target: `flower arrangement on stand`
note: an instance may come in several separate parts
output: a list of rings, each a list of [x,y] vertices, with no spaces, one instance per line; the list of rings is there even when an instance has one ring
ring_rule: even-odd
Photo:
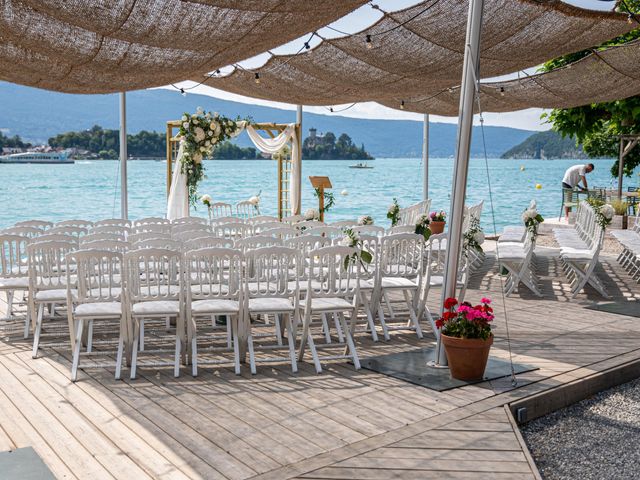
[[[400,207],[397,198],[393,198],[393,202],[389,207],[387,213],[387,218],[391,220],[391,227],[396,226],[400,220]]]
[[[542,216],[537,210],[537,205],[535,201],[532,201],[527,209],[525,209],[522,215],[522,219],[525,226],[527,230],[531,233],[532,238],[535,242],[536,237],[537,237],[539,225],[544,222],[544,218]]]
[[[207,194],[203,194],[200,199],[201,201],[207,208],[209,223],[211,223],[212,217],[211,207],[212,205],[212,197]]]
[[[438,211],[434,211],[430,213],[430,229],[433,234],[438,234],[443,232],[446,221],[446,212],[442,210]]]
[[[347,270],[351,262],[359,261],[363,268],[367,271],[367,265],[369,265],[373,258],[370,252],[363,249],[363,243],[357,232],[349,228],[343,229],[344,235],[343,239],[340,241],[340,245],[355,248],[356,252],[345,258],[343,268]]]
[[[615,210],[613,206],[609,204],[607,204],[602,200],[594,197],[590,197],[586,200],[592,207],[594,210],[596,218],[596,223],[604,229],[610,224],[615,214]]]
[[[260,213],[259,209],[259,205],[261,200],[261,190],[260,190],[257,195],[255,195],[249,198],[248,201],[254,208],[258,214]]]
[[[445,348],[452,378],[463,380],[479,380],[483,377],[493,339],[491,328],[491,323],[494,319],[493,310],[490,305],[492,301],[488,298],[482,298],[479,305],[474,306],[468,302],[459,303],[456,298],[447,298],[444,303],[444,309],[442,317],[436,321],[436,325],[440,330],[442,342]]]
[[[364,216],[360,216],[358,219],[358,225],[364,226],[369,225],[373,225],[374,223],[374,221],[372,217],[368,215]]]
[[[222,116],[217,113],[206,112],[199,106],[194,114],[184,113],[181,118],[181,123],[178,135],[183,143],[183,152],[180,159],[181,171],[187,178],[187,184],[190,204],[196,206],[198,199],[197,189],[199,184],[205,177],[203,162],[204,158],[210,158],[217,143],[232,138],[243,128],[240,118],[235,120]]]
[[[477,218],[473,217],[470,221],[469,229],[464,233],[462,249],[465,256],[467,256],[472,249],[479,253],[483,252],[482,244],[484,243],[485,239],[484,233]]]
[[[419,217],[415,227],[415,233],[418,234],[423,235],[425,241],[429,239],[432,233],[430,226],[431,220],[429,215],[424,214]]]

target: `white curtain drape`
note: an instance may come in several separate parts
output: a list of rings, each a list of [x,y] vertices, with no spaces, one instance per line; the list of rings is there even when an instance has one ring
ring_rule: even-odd
[[[182,172],[181,163],[184,150],[184,145],[181,141],[179,148],[176,161],[174,167],[167,207],[167,219],[172,220],[189,216],[189,207],[187,181],[186,175]]]
[[[281,150],[288,142],[292,141],[292,150],[291,154],[292,164],[289,191],[290,189],[290,202],[292,213],[300,212],[299,180],[300,164],[300,153],[294,123],[290,124],[275,138],[263,138],[251,124],[242,121],[237,124],[239,128],[232,137],[238,136],[245,129],[255,146],[263,153],[274,154]],[[173,173],[167,208],[167,218],[171,220],[189,216],[189,209],[188,192],[185,175],[181,172],[181,163],[184,147],[181,141]]]

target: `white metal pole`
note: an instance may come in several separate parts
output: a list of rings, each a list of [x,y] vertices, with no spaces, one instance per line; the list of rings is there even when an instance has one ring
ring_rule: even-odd
[[[302,156],[303,134],[302,124],[303,118],[303,105],[297,105],[296,114],[296,122],[299,126],[299,132],[300,138],[298,139],[299,145],[297,163],[298,161],[298,167],[296,170],[297,174],[295,180],[297,187],[297,196],[293,210],[292,214],[301,214],[302,176]]]
[[[120,92],[120,106],[119,110],[120,116],[120,128],[119,132],[120,154],[121,189],[121,218],[128,219],[128,201],[127,178],[127,142],[126,119],[126,92]]]
[[[428,152],[429,144],[429,114],[425,112],[423,122],[423,149],[422,153],[423,171],[423,200],[428,200],[429,175],[429,150]]]
[[[478,77],[480,44],[484,0],[470,0],[466,36],[463,72],[460,94],[458,129],[456,151],[456,161],[453,173],[453,183],[451,196],[448,244],[444,274],[442,296],[442,304],[445,298],[456,296],[457,278],[461,250],[463,218],[473,121],[475,93],[476,86],[475,82]],[[446,356],[439,336],[436,362],[442,365],[446,364]]]

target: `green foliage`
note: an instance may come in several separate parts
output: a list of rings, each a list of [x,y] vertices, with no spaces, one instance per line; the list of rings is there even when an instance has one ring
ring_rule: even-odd
[[[619,199],[615,199],[611,200],[610,204],[613,208],[615,212],[616,215],[626,215],[628,210],[628,204],[626,201]]]
[[[357,147],[349,136],[343,132],[337,140],[335,136],[332,132],[327,132],[324,136],[308,137],[304,140],[302,150],[303,158],[310,159],[340,159],[363,160],[374,159],[371,155],[366,152],[364,145]]]
[[[324,203],[323,208],[318,213],[325,213],[329,211],[335,204],[335,197],[333,193],[326,190],[324,190],[322,194],[323,195]],[[320,198],[321,192],[321,188],[314,188],[314,195],[316,198]]]
[[[619,139],[615,136],[623,134],[638,133],[640,124],[640,95],[611,102],[594,104],[565,109],[554,109],[548,114],[543,114],[542,118],[553,125],[553,130],[561,133],[563,137],[570,137],[576,141],[576,145],[581,144],[586,154],[590,157],[612,157],[617,158],[619,154]],[[587,56],[594,50],[602,50],[608,47],[622,44],[640,38],[640,28],[636,28],[628,33],[615,38],[596,47],[567,55],[548,61],[541,67],[541,71],[548,71],[565,66]],[[635,167],[640,165],[640,148],[635,147],[625,158],[624,175],[631,176]],[[626,12],[630,11],[635,13],[640,11],[640,0],[625,0],[618,4],[618,11]],[[612,176],[617,177],[618,173],[616,160],[611,169]]]
[[[31,144],[23,142],[21,138],[17,135],[13,136],[14,137],[9,137],[5,135],[0,131],[0,152],[4,147],[11,148],[26,148],[32,145]]]
[[[215,159],[255,159],[260,157],[256,149],[252,147],[242,148],[228,141],[224,141],[218,144],[217,144],[213,151],[212,157]]]
[[[505,152],[500,158],[531,158],[535,159],[546,158],[585,158],[586,154],[583,150],[581,145],[577,146],[574,141],[567,137],[564,137],[556,131],[550,130],[548,131],[534,133],[524,141]]]

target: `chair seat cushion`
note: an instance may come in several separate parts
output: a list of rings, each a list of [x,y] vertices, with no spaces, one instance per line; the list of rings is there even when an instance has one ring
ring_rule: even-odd
[[[180,309],[180,305],[178,301],[162,300],[157,301],[151,301],[134,303],[131,310],[134,315],[142,316],[147,315],[175,315],[179,313]]]
[[[342,311],[352,309],[353,307],[352,303],[342,298],[336,297],[329,297],[325,298],[311,298],[311,309],[314,311]],[[305,308],[307,304],[307,300],[303,300],[299,303],[301,308]]]
[[[0,289],[5,290],[14,290],[28,289],[29,283],[29,277],[11,277],[9,278],[0,278]]]
[[[294,305],[288,298],[254,298],[249,300],[249,311],[263,313],[273,312],[290,312],[294,310]]]
[[[67,289],[53,289],[49,290],[38,290],[35,296],[35,300],[39,302],[62,302],[67,300]],[[77,291],[72,288],[71,293],[72,300],[73,299],[77,298]]]
[[[92,288],[88,294],[92,297],[107,297],[111,296],[113,298],[119,298],[121,294],[121,287],[113,287],[110,289],[107,287],[103,287],[101,288]]]
[[[200,314],[214,314],[237,313],[240,309],[239,304],[236,300],[220,299],[210,299],[206,300],[199,300],[191,302],[191,309],[193,313]]]
[[[86,303],[78,305],[75,310],[74,315],[78,317],[120,317],[122,313],[122,307],[120,302],[97,302],[93,303]]]
[[[562,250],[560,255],[562,259],[569,260],[579,260],[588,261],[592,260],[594,256],[594,251],[587,249],[566,249],[562,249]]]
[[[444,281],[444,277],[441,275],[432,275],[429,280],[429,285],[432,287],[438,287],[443,285]],[[456,281],[458,287],[463,286],[463,283],[459,280]]]
[[[381,280],[381,284],[382,288],[389,289],[416,289],[417,285],[415,281],[407,278],[401,277],[383,277]]]

